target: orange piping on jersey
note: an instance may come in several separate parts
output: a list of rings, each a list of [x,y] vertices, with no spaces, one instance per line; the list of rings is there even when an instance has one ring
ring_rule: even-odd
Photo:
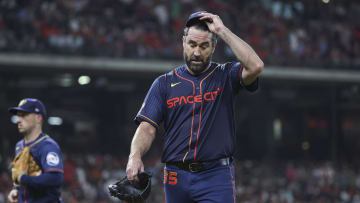
[[[137,114],[140,116],[144,118],[154,124],[158,127],[160,126],[156,123],[156,122],[144,115],[140,114]]]
[[[193,102],[193,111],[191,127],[190,136],[188,147],[188,152],[184,155],[183,159],[183,163],[185,161],[186,157],[190,151],[191,150],[191,146],[193,131],[193,127],[195,112],[195,102]],[[187,81],[191,82],[193,87],[193,96],[195,96],[195,86],[194,82],[189,79],[183,77],[178,74],[174,68],[174,73],[180,78]]]
[[[197,132],[197,136],[196,141],[194,153],[194,162],[196,159],[197,149],[199,137],[199,134],[201,125],[202,117],[203,102],[202,100],[201,105],[199,119],[199,123]],[[206,77],[201,80],[200,85],[200,95],[202,95],[202,85],[203,81],[209,77],[217,68],[219,66],[216,66]]]

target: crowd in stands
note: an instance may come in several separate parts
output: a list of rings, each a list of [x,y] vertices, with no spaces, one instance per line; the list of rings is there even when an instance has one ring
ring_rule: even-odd
[[[354,165],[344,165],[340,166],[328,161],[240,161],[236,160],[236,186],[237,202],[242,203],[336,203],[360,203],[360,174],[358,166]],[[109,196],[107,186],[125,175],[126,157],[121,158],[110,155],[90,154],[69,154],[65,153],[65,169],[64,184],[62,188],[62,196],[65,203],[94,203],[121,202]],[[152,187],[152,191],[148,201],[152,203],[164,202],[163,181],[163,165],[157,157],[152,159],[145,159],[146,170],[153,172]],[[0,203],[5,202],[12,185],[11,178],[7,165],[10,161],[10,157],[0,162]]]
[[[77,56],[174,60],[182,60],[182,46],[181,39],[185,20],[193,11],[204,10],[218,14],[229,28],[252,46],[257,52],[267,65],[320,67],[321,68],[358,68],[360,63],[360,25],[358,20],[360,16],[360,2],[356,0],[299,0],[295,1],[277,0],[254,0],[248,1],[226,0],[110,0],[103,1],[95,0],[1,0],[0,5],[0,52],[13,53],[32,53]],[[230,59],[234,59],[234,55],[223,42],[219,42],[215,56],[220,62]]]

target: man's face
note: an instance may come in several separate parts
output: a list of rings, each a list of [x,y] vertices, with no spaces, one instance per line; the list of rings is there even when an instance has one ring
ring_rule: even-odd
[[[39,117],[40,115],[33,113],[24,112],[18,111],[17,114],[18,119],[17,120],[18,129],[20,133],[26,135],[31,133],[37,124],[39,124],[40,120]]]
[[[215,47],[212,41],[212,33],[207,31],[203,31],[195,28],[191,26],[188,32],[188,35],[183,37],[184,59],[189,70],[192,74],[197,75],[205,71],[208,67]]]

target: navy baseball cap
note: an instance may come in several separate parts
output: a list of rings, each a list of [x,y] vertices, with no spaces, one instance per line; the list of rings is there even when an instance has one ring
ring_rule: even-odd
[[[188,27],[189,27],[194,24],[194,22],[198,21],[199,19],[199,14],[203,13],[207,13],[207,11],[198,11],[190,15],[186,22],[185,26]]]
[[[15,114],[19,111],[33,113],[40,114],[44,117],[42,118],[46,118],[46,110],[44,105],[40,100],[33,98],[26,98],[22,100],[21,100],[18,106],[9,108],[9,112]]]

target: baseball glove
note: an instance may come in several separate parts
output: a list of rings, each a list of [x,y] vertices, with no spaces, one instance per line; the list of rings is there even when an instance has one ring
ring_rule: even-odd
[[[122,179],[108,186],[109,191],[111,196],[116,197],[121,200],[125,200],[128,203],[144,203],[145,201],[148,197],[151,191],[151,179],[152,175],[150,173],[146,172],[142,172],[138,174],[139,183],[135,187],[134,185],[130,183],[126,176]]]
[[[22,151],[16,155],[14,159],[11,163],[10,165],[12,169],[12,179],[15,184],[19,184],[19,179],[21,175],[26,174],[32,176],[37,176],[41,174],[42,173],[41,169],[37,163],[35,161],[30,152],[30,147],[24,147]]]

